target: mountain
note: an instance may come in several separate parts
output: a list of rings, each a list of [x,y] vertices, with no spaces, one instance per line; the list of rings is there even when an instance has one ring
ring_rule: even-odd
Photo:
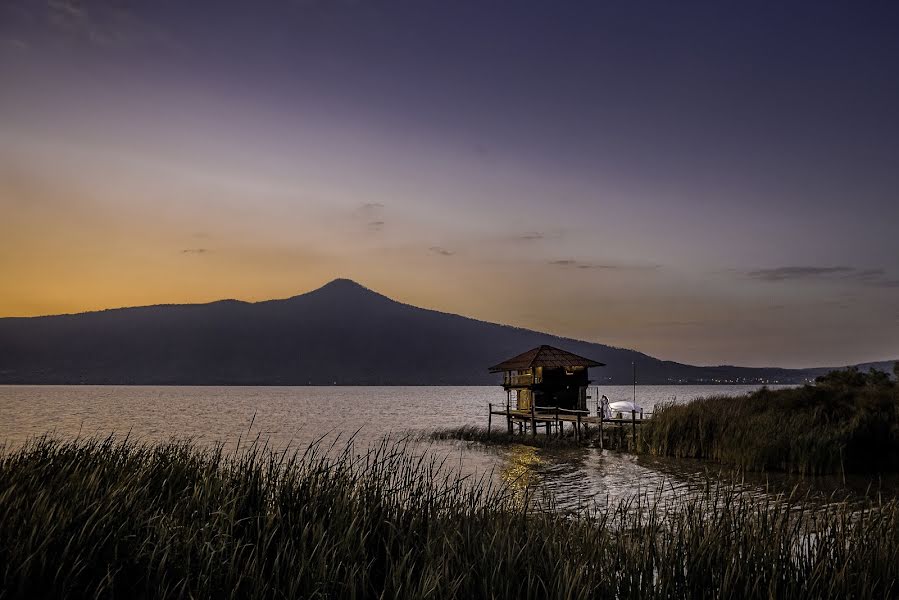
[[[286,299],[250,303],[232,300],[190,305],[165,305],[107,310],[80,314],[24,318],[0,318],[0,383],[191,384],[226,385],[387,384],[495,384],[499,376],[488,374],[487,367],[540,344],[550,344],[607,364],[590,372],[597,383],[626,384],[632,381],[632,361],[636,362],[639,383],[802,382],[822,371],[730,367],[700,367],[659,360],[635,351],[554,336],[402,304],[346,279],[338,279],[312,292]]]

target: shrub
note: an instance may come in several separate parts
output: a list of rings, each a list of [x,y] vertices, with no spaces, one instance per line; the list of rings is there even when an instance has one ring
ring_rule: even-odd
[[[668,404],[656,407],[653,418],[643,426],[642,437],[643,450],[656,455],[710,459],[752,470],[778,470],[808,474],[899,470],[899,389],[880,371],[869,374],[849,370],[829,374],[818,379],[815,385],[773,391],[766,389],[738,398],[717,396],[697,399],[682,405]]]

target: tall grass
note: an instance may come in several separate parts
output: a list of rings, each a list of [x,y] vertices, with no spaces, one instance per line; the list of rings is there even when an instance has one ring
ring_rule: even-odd
[[[181,442],[154,445],[116,439],[64,441],[42,438],[0,457],[0,591],[2,598],[74,597],[171,598],[705,598],[717,597],[878,598],[895,597],[899,565],[899,507],[894,500],[858,507],[835,503],[815,510],[789,499],[756,499],[734,488],[709,486],[704,492],[663,503],[646,496],[579,515],[564,515],[479,481],[464,481],[434,459],[413,456],[402,444],[386,443],[357,455],[350,446],[338,454],[313,446],[304,452],[276,453],[256,444],[247,451],[227,454]]]
[[[839,377],[845,380],[844,373],[862,377],[858,385],[847,385],[825,378],[816,385],[774,391],[766,389],[738,398],[717,396],[698,399],[682,405],[668,404],[656,407],[653,418],[641,427],[642,449],[656,455],[710,459],[752,470],[777,470],[807,474],[836,474],[852,472],[890,471],[899,469],[899,389],[888,380],[872,385],[858,372],[838,372]]]
[[[561,437],[554,431],[550,434],[540,433],[533,435],[529,433],[517,433],[509,434],[504,428],[494,428],[489,433],[487,428],[470,425],[463,425],[456,427],[441,428],[430,432],[422,433],[415,437],[420,440],[454,440],[478,443],[486,445],[504,445],[519,444],[543,448],[562,448],[593,444],[597,439],[598,426],[594,428],[590,434],[585,433],[581,438],[576,438],[575,434],[568,428]]]

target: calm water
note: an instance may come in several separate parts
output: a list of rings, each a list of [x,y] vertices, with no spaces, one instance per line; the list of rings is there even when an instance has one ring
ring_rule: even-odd
[[[201,442],[233,444],[241,438],[261,436],[277,448],[303,446],[322,436],[355,437],[360,444],[369,444],[387,434],[401,435],[466,424],[486,426],[488,403],[503,404],[506,396],[500,387],[163,387],[121,386],[0,386],[0,443],[15,447],[30,437],[50,432],[63,436],[126,433],[148,440],[191,437]],[[640,459],[624,454],[585,448],[567,449],[536,449],[528,446],[490,447],[460,442],[433,442],[423,446],[447,456],[466,473],[484,474],[519,490],[525,485],[539,485],[552,492],[562,506],[574,506],[583,501],[607,502],[642,491],[672,491],[702,483],[708,465],[696,462]],[[647,410],[659,402],[716,394],[738,395],[754,390],[757,386],[637,386],[637,402]],[[606,386],[599,389],[613,401],[630,399],[633,391],[629,386]],[[749,484],[761,489],[765,482],[758,478]],[[793,483],[781,482],[781,490]]]

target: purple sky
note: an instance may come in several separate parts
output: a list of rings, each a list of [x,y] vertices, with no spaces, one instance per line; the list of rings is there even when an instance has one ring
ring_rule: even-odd
[[[0,315],[33,315],[152,303],[282,297],[304,292],[340,275],[417,305],[641,350],[665,359],[708,364],[808,366],[899,358],[899,5],[893,3],[548,2],[323,0],[239,2],[9,1],[0,7]]]

